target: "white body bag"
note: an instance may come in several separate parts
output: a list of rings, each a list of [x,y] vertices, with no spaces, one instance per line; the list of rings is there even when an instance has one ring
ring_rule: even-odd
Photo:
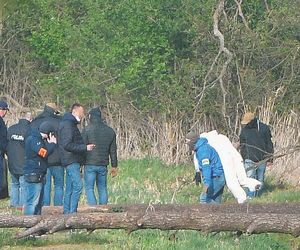
[[[246,201],[247,197],[243,187],[247,188],[251,191],[255,191],[261,184],[257,179],[247,177],[246,172],[244,166],[243,160],[240,154],[232,144],[228,137],[222,134],[217,134],[219,133],[215,130],[205,133],[200,134],[200,137],[207,138],[208,142],[217,152],[220,158],[223,168],[226,181],[226,185],[236,199],[237,199],[238,203],[243,203]],[[194,155],[194,163],[196,171],[199,171],[199,166],[195,153]]]

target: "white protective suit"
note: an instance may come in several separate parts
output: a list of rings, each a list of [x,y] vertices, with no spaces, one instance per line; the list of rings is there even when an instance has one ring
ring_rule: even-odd
[[[216,150],[219,156],[222,163],[227,186],[239,203],[244,203],[247,198],[245,191],[242,187],[249,188],[250,191],[255,191],[257,187],[261,186],[261,182],[253,178],[248,178],[245,171],[244,167],[243,160],[240,154],[232,144],[228,137],[222,134],[218,134],[217,130],[214,130],[207,133],[200,134],[200,137],[203,137],[207,139],[209,144]],[[199,171],[199,164],[194,153],[194,162],[196,171]]]

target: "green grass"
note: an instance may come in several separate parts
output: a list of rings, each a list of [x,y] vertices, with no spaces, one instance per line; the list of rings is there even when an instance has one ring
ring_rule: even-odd
[[[90,249],[235,249],[300,249],[300,239],[288,235],[278,234],[273,234],[247,235],[238,236],[234,233],[230,232],[206,235],[196,231],[176,231],[142,230],[129,234],[124,230],[97,230],[90,234],[83,230],[77,230],[74,232],[62,232],[35,239],[30,239],[14,240],[12,238],[16,232],[23,229],[0,229],[0,249],[31,249],[37,247],[40,249],[70,249],[74,250],[79,249],[83,250]],[[129,160],[120,162],[120,171],[118,177],[108,179],[110,203],[187,203],[197,203],[201,187],[197,187],[192,180],[193,178],[193,166],[166,166],[156,159],[145,159],[141,160]],[[286,186],[286,187],[277,188],[272,180],[267,180],[266,191],[260,198],[255,198],[250,202],[273,202],[300,201],[300,190]],[[0,214],[18,214],[18,211],[12,210],[8,208],[9,204],[9,200],[0,200]],[[231,194],[226,191],[224,195],[224,202],[235,202]],[[83,195],[80,202],[82,205],[86,203]]]

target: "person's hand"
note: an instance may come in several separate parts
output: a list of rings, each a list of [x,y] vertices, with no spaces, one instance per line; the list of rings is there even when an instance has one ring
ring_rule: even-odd
[[[195,178],[194,179],[197,186],[199,186],[199,183],[201,183],[201,173],[200,172],[196,172],[195,174]]]
[[[87,151],[92,151],[94,149],[96,145],[94,144],[88,144],[87,147]]]
[[[47,139],[48,143],[55,143],[56,145],[57,141],[57,140],[55,136],[51,133],[50,133],[48,138]]]
[[[273,167],[273,163],[271,162],[267,162],[267,165],[265,165],[269,168],[272,168]]]
[[[207,185],[203,185],[203,189],[202,193],[205,193],[205,195],[208,191],[208,186]]]
[[[117,176],[118,172],[118,171],[117,167],[112,167],[110,171],[110,175],[112,178],[116,176]]]

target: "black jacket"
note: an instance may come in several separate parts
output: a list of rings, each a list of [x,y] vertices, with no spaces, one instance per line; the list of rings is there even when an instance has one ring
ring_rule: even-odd
[[[7,140],[7,127],[5,123],[4,122],[2,117],[0,117],[0,155],[2,155],[3,156],[6,151],[8,141]]]
[[[7,136],[8,142],[7,148],[8,164],[9,169],[12,174],[19,175],[23,175],[24,170],[25,156],[25,139],[30,129],[30,123],[28,120],[24,119],[20,119],[18,123],[13,125],[8,128]]]
[[[85,164],[89,165],[106,166],[109,164],[109,159],[110,157],[112,167],[117,167],[118,163],[117,156],[116,135],[113,129],[108,126],[102,121],[100,117],[91,116],[90,120],[90,124],[83,130],[83,138],[86,144],[94,144],[97,146],[91,151],[87,152]]]
[[[75,117],[70,113],[65,113],[59,126],[58,135],[58,139],[59,149],[61,160],[62,166],[66,166],[72,163],[83,163],[85,154],[87,151],[87,147],[83,140],[79,130],[77,126],[78,123]]]
[[[32,174],[32,173],[44,175],[46,174],[48,163],[47,165],[48,156],[54,151],[55,145],[54,143],[48,143],[44,140],[42,139],[41,135],[37,129],[31,129],[30,134],[26,137],[25,142],[25,156],[24,175],[28,174]]]
[[[267,158],[270,163],[273,160],[270,158],[274,152],[273,145],[271,138],[272,138],[271,132],[268,126],[260,121],[256,118],[250,122],[243,128],[242,128],[240,136],[241,152],[243,159],[249,159],[255,162],[258,162]]]
[[[50,123],[56,129],[57,130],[53,132],[57,138],[59,124],[61,120],[61,116],[57,114],[56,114],[54,109],[46,105],[44,108],[44,111],[35,118],[31,123],[31,128],[35,128],[38,129],[41,124],[46,121]],[[56,146],[53,153],[49,156],[48,161],[48,166],[61,166],[60,154],[59,153],[58,145],[56,145]]]

